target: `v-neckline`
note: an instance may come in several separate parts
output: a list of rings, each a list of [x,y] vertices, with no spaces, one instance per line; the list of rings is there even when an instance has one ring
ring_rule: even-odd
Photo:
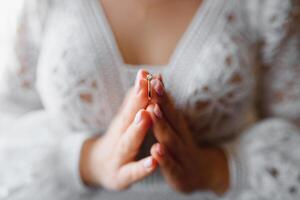
[[[111,47],[112,54],[118,65],[126,68],[130,70],[137,70],[143,68],[155,70],[165,70],[172,67],[177,60],[179,59],[180,53],[184,47],[184,46],[188,45],[189,40],[190,41],[191,37],[196,30],[196,25],[201,18],[205,17],[207,11],[209,6],[208,3],[215,0],[203,0],[200,4],[197,9],[184,32],[181,35],[179,39],[176,43],[175,47],[172,51],[167,64],[161,65],[139,64],[132,64],[126,63],[118,45],[116,37],[112,29],[112,27],[104,10],[102,3],[98,0],[92,0],[93,6],[95,13],[98,17],[100,24],[103,28],[104,33],[107,41]]]
[[[102,75],[118,78],[112,81],[120,81],[124,93],[132,86],[134,77],[138,69],[143,68],[154,74],[161,73],[164,77],[165,86],[173,90],[179,90],[177,81],[187,81],[180,75],[187,70],[192,70],[193,63],[197,56],[190,57],[190,55],[201,50],[214,34],[212,34],[221,22],[219,19],[225,8],[226,0],[203,0],[201,6],[199,6],[186,30],[177,43],[177,46],[169,60],[170,61],[167,65],[159,67],[146,65],[132,66],[125,63],[124,62],[111,29],[101,7],[99,0],[79,0],[82,4],[83,18],[94,43],[95,50],[106,58],[98,61],[104,64],[98,66],[101,70]]]
[[[225,5],[228,0],[204,0],[195,13],[192,20],[179,40],[167,65],[162,67],[151,66],[142,65],[138,66],[130,66],[124,63],[118,47],[117,47],[115,38],[104,14],[101,6],[99,0],[78,0],[81,4],[81,13],[83,22],[87,31],[90,35],[91,47],[97,56],[95,63],[96,70],[104,81],[107,86],[112,85],[115,87],[107,87],[107,93],[106,98],[109,103],[116,106],[111,106],[113,114],[117,109],[119,104],[121,104],[128,90],[134,83],[135,76],[138,69],[144,68],[155,74],[159,72],[163,75],[166,89],[172,96],[177,96],[176,100],[177,104],[185,94],[182,94],[186,91],[185,84],[178,84],[178,83],[187,81],[187,77],[182,75],[189,71],[193,72],[193,67],[206,67],[193,63],[198,60],[199,56],[197,52],[201,52],[211,40],[218,28],[223,22],[219,20],[221,15],[224,15]]]

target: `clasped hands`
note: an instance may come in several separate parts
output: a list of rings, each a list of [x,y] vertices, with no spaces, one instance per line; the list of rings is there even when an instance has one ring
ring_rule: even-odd
[[[159,167],[167,183],[177,191],[187,193],[195,191],[208,190],[220,194],[224,193],[228,188],[229,183],[227,162],[223,151],[215,147],[200,147],[196,144],[184,118],[181,113],[176,110],[168,94],[166,93],[161,75],[155,75],[151,81],[152,97],[150,103],[148,99],[148,83],[146,78],[149,73],[144,70],[139,70],[136,79],[134,87],[130,89],[123,102],[117,114],[112,121],[106,133],[100,137],[95,137],[87,140],[83,146],[80,163],[80,171],[82,179],[88,185],[100,186],[112,190],[120,190],[125,189],[154,172]],[[151,147],[150,156],[139,160],[135,160],[146,135],[151,127],[158,142]]]

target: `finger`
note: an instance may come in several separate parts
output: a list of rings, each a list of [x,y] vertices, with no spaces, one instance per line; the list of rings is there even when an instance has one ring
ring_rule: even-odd
[[[161,74],[159,74],[154,76],[156,80],[154,80],[151,82],[153,90],[156,91],[153,96],[155,97],[151,103],[161,105],[162,110],[166,115],[166,119],[176,131],[176,133],[181,134],[183,134],[187,129],[188,131],[188,127],[182,114],[178,112],[178,111],[175,107],[173,101],[171,101],[171,98],[168,93],[165,93],[165,91],[164,82]],[[191,138],[187,138],[189,137],[186,133],[185,135],[179,136],[183,138],[183,140],[188,139],[193,139]]]
[[[149,175],[154,172],[157,167],[157,163],[153,157],[151,156],[150,156],[141,160],[129,163],[121,167],[118,174],[118,177],[120,181],[127,185],[130,185],[141,180]]]
[[[142,144],[147,133],[152,124],[152,120],[150,115],[146,110],[142,109],[136,114],[134,122],[130,125],[126,131],[121,137],[117,145],[117,151],[119,152],[120,160],[120,164],[126,163],[126,162],[130,161],[135,158],[140,148],[141,144]]]
[[[169,122],[174,129],[179,135],[183,140],[189,139],[193,139],[190,136],[190,134],[183,134],[188,130],[189,130],[188,126],[184,117],[176,108],[169,94],[167,93],[166,93],[160,97],[158,104],[159,104],[162,111],[165,115],[166,120]],[[160,80],[162,84],[163,85],[164,85],[163,80],[161,75],[158,75],[158,80]]]
[[[130,90],[126,96],[124,101],[117,115],[117,128],[116,132],[121,133],[123,133],[132,122],[134,118],[136,113],[141,109],[146,107],[148,102],[147,93],[147,82],[146,78],[147,74],[150,74],[145,70],[139,70],[138,74],[137,75],[134,87],[130,89]]]
[[[158,105],[159,104],[152,105],[154,104],[150,104],[146,109],[149,113],[153,122],[153,127],[152,125],[154,135],[158,141],[159,142],[165,145],[175,154],[181,151],[182,143],[181,138],[178,137],[178,133],[177,135],[174,130],[167,121],[166,121],[164,116]]]
[[[180,180],[180,179],[183,175],[183,171],[180,164],[174,157],[175,156],[170,154],[170,153],[165,146],[161,145],[163,144],[155,143],[151,148],[150,152],[153,157],[158,163],[166,179],[167,178],[168,180],[175,179],[173,178]]]
[[[151,81],[151,85],[152,95],[151,100],[149,103],[148,96],[148,86],[147,75],[149,75],[149,72],[145,70],[139,70],[138,74],[137,75],[134,87],[129,91],[123,103],[119,120],[122,125],[118,127],[120,127],[121,131],[120,132],[128,127],[131,122],[132,122],[134,115],[139,109],[144,108],[151,102],[159,102],[159,97],[163,95],[164,91],[163,83],[159,80],[161,80],[161,76],[159,75],[153,75],[153,80]]]
[[[151,99],[149,103],[150,104],[160,103],[161,102],[161,98],[164,94],[165,93],[165,89],[160,77],[162,76],[158,75],[154,75],[153,78],[150,83],[151,83],[151,90],[152,95]]]
[[[165,87],[163,79],[161,74],[159,73],[158,72],[157,78],[162,82],[163,86],[164,87]]]

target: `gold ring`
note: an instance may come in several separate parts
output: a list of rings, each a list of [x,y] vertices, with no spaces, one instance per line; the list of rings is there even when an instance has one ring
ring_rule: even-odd
[[[146,80],[147,78],[148,84],[148,100],[151,100],[152,95],[151,86],[151,80],[153,79],[153,75],[152,74],[148,74]]]

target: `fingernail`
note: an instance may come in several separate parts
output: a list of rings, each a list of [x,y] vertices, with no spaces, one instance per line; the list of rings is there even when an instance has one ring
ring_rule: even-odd
[[[151,168],[153,164],[153,162],[152,157],[150,157],[146,159],[143,164],[145,168]]]
[[[141,111],[139,111],[136,115],[134,120],[135,124],[138,124],[141,120]]]
[[[163,156],[165,153],[163,149],[160,145],[157,145],[157,149],[156,147],[157,153],[161,156]]]
[[[154,82],[153,83],[154,89],[158,95],[159,96],[163,96],[164,92],[164,89],[162,84],[161,81],[160,81],[156,79],[152,81]]]
[[[161,119],[163,116],[162,112],[159,106],[157,105],[159,104],[155,104],[154,108],[154,112],[155,116],[159,119]]]

